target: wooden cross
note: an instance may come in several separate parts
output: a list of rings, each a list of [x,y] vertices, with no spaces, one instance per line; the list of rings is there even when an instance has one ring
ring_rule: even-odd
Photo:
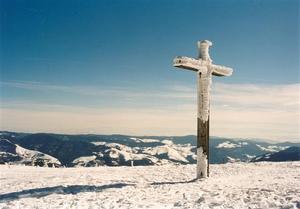
[[[197,178],[209,177],[209,124],[210,102],[210,91],[212,79],[212,75],[219,76],[230,76],[233,71],[231,68],[226,67],[212,64],[212,61],[209,55],[209,48],[213,43],[207,40],[202,41],[198,41],[198,46],[199,52],[198,59],[186,57],[179,56],[175,58],[173,66],[176,67],[194,71],[197,72],[197,82],[198,88],[197,92],[198,104],[197,127]]]

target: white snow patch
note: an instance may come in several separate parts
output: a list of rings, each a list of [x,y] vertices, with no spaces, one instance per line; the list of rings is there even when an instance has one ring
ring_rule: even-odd
[[[141,141],[141,139],[134,137],[130,137],[130,139],[138,143],[142,142]]]
[[[265,155],[265,158],[268,159],[270,158],[271,154],[269,153]]]
[[[270,145],[266,147],[264,147],[258,144],[255,145],[260,148],[262,150],[268,152],[275,152],[283,150],[289,148],[289,146],[282,146]]]
[[[133,137],[132,137],[129,139],[136,141],[138,143],[142,143],[140,142],[144,143],[147,143],[160,142],[158,139],[144,139]]]
[[[240,162],[240,159],[231,157],[230,156],[226,156],[228,160],[228,162],[232,163],[235,162]]]
[[[98,146],[101,145],[105,145],[107,143],[105,142],[101,142],[95,141],[97,142],[90,142],[93,144]]]
[[[253,155],[245,154],[245,156],[249,159],[251,159],[257,156]]]
[[[173,141],[169,140],[163,140],[162,143],[170,146],[173,145]]]
[[[72,161],[72,163],[76,164],[82,162],[87,162],[95,160],[95,159],[98,157],[94,155],[92,156],[85,156],[77,158]]]
[[[234,148],[241,147],[241,144],[236,144],[229,141],[226,141],[217,145],[217,148]]]
[[[149,143],[160,142],[158,139],[140,139],[145,143]]]

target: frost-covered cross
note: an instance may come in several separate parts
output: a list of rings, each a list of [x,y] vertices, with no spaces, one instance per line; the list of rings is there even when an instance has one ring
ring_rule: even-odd
[[[198,103],[197,130],[197,178],[209,177],[209,124],[210,102],[210,91],[212,79],[212,75],[219,76],[229,76],[232,74],[233,70],[230,68],[218,65],[214,65],[209,55],[209,47],[213,45],[209,40],[198,41],[198,46],[199,52],[198,59],[186,57],[179,56],[174,59],[174,66],[176,67],[194,71],[197,72],[197,81],[198,89],[197,93]]]

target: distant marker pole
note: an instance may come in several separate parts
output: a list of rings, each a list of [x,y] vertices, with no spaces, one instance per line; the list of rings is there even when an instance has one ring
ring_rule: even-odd
[[[212,42],[206,40],[202,41],[198,41],[198,46],[199,52],[198,59],[191,58],[187,57],[183,57],[179,56],[175,58],[173,66],[176,67],[194,71],[197,72],[197,99],[198,104],[197,125],[197,178],[204,178],[209,176],[209,125],[210,103],[210,91],[212,79],[212,75],[219,76],[230,76],[233,71],[231,68],[226,67],[212,64],[212,61],[209,55],[209,47],[212,46]]]

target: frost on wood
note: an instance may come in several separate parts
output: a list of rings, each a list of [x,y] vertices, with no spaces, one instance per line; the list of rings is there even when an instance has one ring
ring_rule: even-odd
[[[204,68],[204,69],[198,72],[198,97],[198,117],[203,123],[207,121],[208,121],[209,116],[210,98],[210,93],[212,78],[211,68]]]
[[[206,61],[212,62],[212,61],[209,55],[209,47],[212,46],[212,42],[208,41],[209,40],[206,40],[202,41],[198,41],[197,45],[198,44],[199,55],[198,57],[203,60],[208,60]]]
[[[219,76],[230,76],[233,70],[227,67],[213,64],[209,54],[209,48],[213,43],[207,40],[197,42],[199,54],[197,59],[183,56],[179,56],[175,57],[173,66],[176,67],[197,72],[198,96],[197,94],[198,104],[198,110],[197,114],[199,122],[198,127],[197,146],[205,146],[201,148],[201,152],[197,150],[198,154],[197,165],[197,177],[203,177],[198,174],[204,173],[206,177],[209,174],[208,169],[208,164],[206,154],[203,158],[203,149],[208,152],[209,148],[209,125],[210,101],[210,92],[212,80],[212,75]]]
[[[202,147],[198,147],[200,148],[197,148],[197,178],[206,178],[207,176],[207,168],[208,164],[207,155],[203,152],[203,148]]]
[[[198,72],[198,102],[198,117],[203,123],[207,121],[208,121],[209,115],[209,111],[210,103],[209,105],[211,83],[212,81],[212,70],[213,68],[209,65],[212,61],[209,55],[209,47],[213,44],[209,41],[206,40],[198,42],[199,53],[199,57],[200,59],[208,62],[208,64],[206,67],[202,67]]]

